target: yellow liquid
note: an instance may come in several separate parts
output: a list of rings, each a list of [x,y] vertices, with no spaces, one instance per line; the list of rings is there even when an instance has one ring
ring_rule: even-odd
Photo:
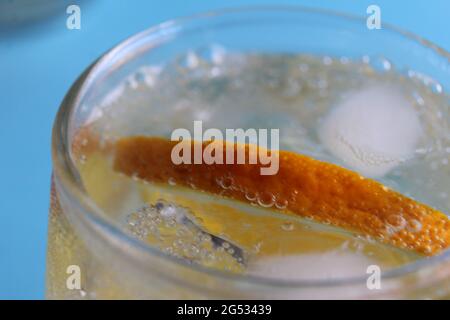
[[[450,208],[447,192],[450,166],[441,159],[449,148],[447,114],[443,114],[448,104],[447,96],[435,94],[415,79],[408,79],[394,72],[378,73],[367,64],[350,62],[343,64],[336,60],[325,66],[320,58],[305,56],[257,56],[226,57],[221,67],[201,63],[198,70],[172,65],[160,74],[145,74],[152,86],[137,81],[143,76],[132,75],[124,87],[104,99],[101,115],[90,118],[88,126],[106,142],[139,134],[169,137],[173,128],[191,128],[193,120],[203,119],[207,128],[280,128],[280,148],[308,155],[317,159],[345,165],[324,149],[317,134],[319,119],[323,118],[347,90],[356,90],[368,83],[382,83],[402,88],[419,114],[424,136],[412,160],[401,164],[385,177],[378,179],[385,185],[445,212]],[[112,155],[106,146],[93,149],[88,137],[75,154],[77,167],[88,196],[118,226],[147,245],[187,263],[230,273],[280,280],[338,279],[367,276],[367,266],[376,265],[384,271],[421,259],[417,254],[382,244],[347,231],[259,206],[252,201],[240,203],[229,200],[225,194],[217,196],[174,185],[169,181],[163,185],[151,184],[119,174],[112,169]],[[131,283],[128,270],[113,267],[121,262],[98,259],[96,249],[69,220],[57,201],[58,194],[53,191],[49,227],[47,278],[47,297],[53,298],[232,298],[237,296],[212,296],[161,283],[157,276]],[[229,246],[217,247],[207,239],[199,239],[187,232],[178,232],[186,226],[154,217],[149,220],[140,214],[145,206],[154,206],[161,201],[175,207],[175,211],[182,207],[202,233],[218,237],[241,249],[246,255],[241,262],[229,250]],[[82,290],[68,290],[67,284],[69,265],[78,265],[82,272]],[[219,76],[210,76],[213,68],[220,70]],[[423,99],[428,107],[422,107]],[[333,297],[342,297],[339,292]]]
[[[349,277],[365,277],[368,266],[377,264],[383,271],[406,264],[420,258],[417,254],[386,245],[350,232],[258,206],[232,201],[223,196],[216,196],[173,185],[157,185],[127,177],[112,170],[110,157],[100,152],[96,152],[89,155],[79,168],[84,185],[91,199],[129,233],[147,244],[187,262],[230,273],[247,274],[264,278],[284,280],[338,279]],[[48,297],[53,298],[132,298],[140,292],[126,292],[120,282],[116,284],[112,269],[108,271],[108,266],[93,263],[94,258],[79,237],[58,206],[53,203],[50,219],[48,262]],[[214,247],[210,242],[197,239],[194,234],[176,233],[182,228],[182,224],[167,226],[162,218],[155,231],[148,222],[144,233],[136,233],[136,218],[132,216],[143,206],[157,203],[162,201],[187,210],[191,219],[206,232],[226,240],[242,249],[245,254],[245,261],[241,262],[228,252],[229,247]],[[84,278],[82,291],[66,290],[67,270],[68,265],[77,265],[90,271]],[[146,225],[145,217],[140,217],[140,223]],[[156,298],[163,298],[154,292]]]

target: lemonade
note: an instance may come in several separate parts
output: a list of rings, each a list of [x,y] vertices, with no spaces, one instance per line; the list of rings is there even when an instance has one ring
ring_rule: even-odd
[[[63,104],[77,109],[61,111],[56,123],[64,123],[63,129],[54,128],[54,154],[55,172],[52,187],[47,268],[47,298],[111,299],[300,298],[440,298],[449,296],[450,278],[448,250],[450,235],[449,157],[450,153],[449,98],[442,84],[424,73],[402,67],[379,55],[370,54],[352,55],[273,52],[262,50],[239,50],[214,42],[196,47],[194,39],[185,50],[170,48],[178,53],[158,63],[140,54],[152,46],[129,53],[124,45],[114,50],[89,71],[74,86]],[[279,131],[279,175],[261,177],[252,164],[233,164],[233,170],[201,163],[180,166],[170,161],[171,136],[176,129],[190,130],[197,123],[224,132],[231,129]],[[126,45],[154,40],[152,32],[171,43],[170,24],[136,37]],[[155,57],[166,57],[156,48]],[[298,11],[299,15],[319,14]]]

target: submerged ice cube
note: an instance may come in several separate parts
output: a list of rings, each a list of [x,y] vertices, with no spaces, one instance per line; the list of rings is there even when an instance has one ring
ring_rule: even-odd
[[[401,162],[411,157],[422,134],[422,128],[416,111],[404,96],[396,88],[379,85],[366,86],[360,91],[350,93],[333,109],[329,112],[320,129],[321,141],[331,153],[352,168],[358,170],[361,174],[375,178],[384,176]]]
[[[359,253],[339,251],[327,251],[329,252],[299,254],[295,255],[266,257],[255,261],[249,267],[249,273],[260,277],[288,280],[303,280],[334,279],[350,277],[355,277],[365,275],[367,268],[374,262],[367,257]]]

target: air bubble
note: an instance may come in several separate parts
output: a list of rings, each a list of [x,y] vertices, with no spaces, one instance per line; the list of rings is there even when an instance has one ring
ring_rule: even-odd
[[[139,225],[139,218],[137,214],[133,213],[131,214],[127,217],[127,222],[129,225],[134,227],[135,226]]]
[[[240,248],[236,247],[225,241],[218,245],[218,239],[213,237],[202,229],[202,219],[196,216],[187,209],[161,199],[157,201],[154,205],[145,205],[138,210],[129,214],[126,219],[128,229],[135,237],[144,241],[151,239],[160,242],[152,243],[152,245],[157,245],[160,250],[165,253],[179,258],[188,260],[188,262],[201,264],[215,262],[217,266],[230,268],[230,270],[235,270],[243,268],[242,261],[246,260],[244,251],[239,251],[237,256],[235,252]],[[237,258],[241,258],[240,263]]]
[[[441,94],[443,91],[442,85],[436,81],[433,81],[431,85],[431,88],[434,93]]]
[[[278,209],[282,210],[287,208],[288,204],[288,200],[282,199],[277,199],[275,203],[275,207]]]
[[[231,177],[225,177],[221,178],[216,180],[216,181],[219,185],[222,188],[226,190],[230,189],[233,185],[234,179]]]
[[[222,245],[222,247],[226,249],[230,248],[230,244],[227,242],[223,242]]]
[[[294,224],[290,222],[285,222],[281,225],[281,229],[285,231],[293,231],[295,228]]]
[[[425,105],[425,101],[421,95],[419,93],[415,92],[413,93],[413,97],[416,102],[419,106],[423,106]]]
[[[249,191],[245,193],[245,198],[250,201],[255,201],[257,198],[257,193],[250,191]]]
[[[172,177],[171,176],[168,180],[168,184],[172,186],[175,186],[176,184],[176,179]]]
[[[125,85],[131,89],[134,90],[138,89],[139,87],[143,82],[142,76],[143,77],[142,73],[138,71],[128,77],[125,82]]]
[[[259,253],[261,251],[261,247],[263,243],[261,242],[256,243],[253,247],[253,249],[255,253]]]
[[[259,205],[265,208],[269,208],[273,206],[275,202],[275,198],[274,195],[266,192],[261,194],[257,197],[257,201]]]
[[[186,66],[190,69],[194,69],[198,67],[200,63],[200,60],[196,53],[192,52],[194,51],[189,51],[186,56]]]
[[[411,232],[420,232],[422,228],[422,224],[417,220],[413,219],[412,220],[408,222],[407,229]]]
[[[383,57],[375,57],[370,63],[371,65],[374,69],[375,70],[379,72],[386,72],[391,70],[392,66],[391,62],[387,59]]]
[[[222,75],[222,71],[221,68],[217,67],[212,67],[210,70],[209,74],[211,78],[215,78],[220,76]]]
[[[224,63],[226,55],[226,49],[223,47],[218,45],[215,45],[211,46],[211,60],[214,64],[218,64],[219,65],[223,63]]]
[[[188,183],[189,187],[195,190],[197,189],[197,186],[193,183],[195,182],[189,181]]]
[[[160,209],[159,212],[163,218],[168,219],[174,218],[178,216],[177,211],[175,207],[171,205],[167,205]]]
[[[399,230],[403,229],[406,225],[406,221],[404,217],[400,215],[392,215],[387,218],[387,223],[398,231]]]
[[[212,239],[212,237],[208,234],[204,233],[202,236],[202,237],[201,241],[207,243],[209,243]]]
[[[165,222],[166,227],[175,227],[177,222],[176,221],[175,219],[167,219]]]

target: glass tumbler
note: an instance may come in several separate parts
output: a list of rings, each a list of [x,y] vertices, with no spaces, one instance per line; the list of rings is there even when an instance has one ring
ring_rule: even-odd
[[[108,146],[111,138],[107,133],[99,132],[94,144],[91,137],[83,136],[83,129],[94,121],[108,116],[106,110],[109,99],[120,99],[120,83],[133,87],[135,81],[146,81],[148,85],[157,80],[159,67],[183,57],[179,65],[188,69],[200,63],[219,63],[222,48],[235,54],[238,65],[239,55],[266,54],[300,54],[325,57],[340,57],[343,64],[347,59],[366,61],[376,71],[385,72],[391,65],[400,70],[409,70],[410,75],[426,75],[434,90],[443,92],[450,87],[450,55],[438,47],[414,35],[384,24],[382,30],[368,30],[365,19],[327,11],[297,7],[258,7],[212,12],[165,22],[131,37],[107,52],[90,66],[73,85],[61,105],[54,124],[52,143],[53,170],[49,224],[47,268],[47,299],[210,299],[357,298],[441,298],[450,296],[450,253],[447,251],[438,256],[417,261],[388,271],[383,274],[383,286],[381,290],[366,290],[366,277],[286,281],[234,274],[195,265],[173,257],[131,236],[120,227],[121,213],[127,208],[121,187],[115,189],[95,182],[88,188],[80,168],[85,156],[79,152],[80,146],[93,152],[98,148]],[[168,98],[148,102],[137,92],[128,99],[112,124],[117,135],[165,135],[180,124],[172,119],[183,109],[182,99],[174,104],[170,97],[180,94],[169,90]],[[448,129],[449,115],[448,110],[440,110],[439,118],[445,129],[429,138],[445,150],[449,150]],[[450,168],[448,164],[442,167],[443,182],[435,190],[436,195],[442,193],[448,185]],[[441,199],[439,206],[448,213],[450,206],[448,199]],[[90,162],[98,174],[105,170],[104,164]],[[233,127],[239,116],[226,118],[225,126]],[[432,191],[429,196],[424,193],[422,198],[434,200]],[[193,86],[184,89],[190,94],[197,89]],[[215,79],[217,70],[212,67],[211,79]],[[194,119],[194,115],[187,114],[186,123]],[[146,67],[147,73],[143,75],[136,71]],[[191,52],[201,52],[193,57]],[[255,114],[254,118],[266,116]],[[276,105],[272,114],[277,114]]]

